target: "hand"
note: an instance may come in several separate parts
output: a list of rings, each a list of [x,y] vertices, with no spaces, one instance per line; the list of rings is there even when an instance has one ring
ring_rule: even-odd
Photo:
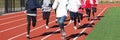
[[[27,13],[27,10],[25,10],[24,13]]]

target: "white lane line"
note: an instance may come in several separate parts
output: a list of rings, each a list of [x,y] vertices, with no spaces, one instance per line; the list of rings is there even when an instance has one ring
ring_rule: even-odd
[[[52,34],[48,35],[41,39],[42,40],[43,40],[49,37],[55,33],[50,33]],[[60,29],[58,29],[54,32],[60,31]],[[67,24],[67,26],[68,26],[68,25]]]
[[[79,33],[80,34],[76,36],[73,40],[77,40],[77,39],[88,27],[85,28]],[[107,8],[107,7],[103,9],[102,12],[99,13],[96,18],[102,14]],[[90,24],[86,26],[88,26],[93,23],[95,20],[93,20],[89,23]]]
[[[4,16],[15,14],[18,14],[24,11],[19,11],[21,12],[18,12],[8,13],[2,15]]]
[[[41,39],[42,40],[44,40],[49,37],[53,35],[55,33],[51,33],[51,34],[46,36]],[[60,29],[58,29],[54,32],[60,31]],[[66,27],[70,25],[69,23],[68,25],[64,26]],[[73,23],[73,22],[72,21],[72,23]]]
[[[20,19],[8,22],[2,23],[1,22],[0,26],[11,23],[18,21],[20,21],[25,19],[27,18],[23,18],[21,19]],[[38,15],[43,15],[41,14],[40,14]]]
[[[5,29],[0,31],[1,33],[7,31],[20,27],[26,25],[28,23],[26,23],[19,25],[11,28]]]
[[[21,14],[23,15],[18,15],[10,17],[0,19],[0,20],[4,20],[12,18],[22,16],[26,14]],[[21,13],[22,13],[22,12],[21,11]],[[6,16],[7,16],[7,15],[6,14]]]
[[[54,34],[52,33],[49,35],[48,35],[41,39],[42,40],[44,40]],[[58,30],[54,31],[56,32],[60,30],[59,28]],[[91,21],[90,23],[94,22],[95,21]],[[84,29],[83,30],[84,30],[88,29],[86,28]],[[101,13],[104,12],[103,10]],[[69,25],[68,23],[67,27]],[[83,32],[85,31],[81,31]],[[65,25],[65,27],[66,27],[66,26]]]
[[[21,36],[27,33],[28,32],[23,32],[25,33],[22,33],[13,37],[12,37],[7,40],[11,40]],[[29,31],[31,32],[41,28],[45,26],[46,24],[43,25],[38,27],[32,30]],[[52,23],[55,22],[55,20],[49,23],[50,24]]]
[[[3,32],[14,29],[22,26],[27,25],[27,23],[23,23],[23,24],[10,28],[3,30],[0,31],[1,32]],[[42,20],[42,18],[41,18],[36,21],[38,21]],[[52,17],[56,15],[54,15],[49,16]]]
[[[9,40],[11,40],[22,35],[26,34],[28,32],[25,32],[21,34],[8,39]],[[43,40],[48,37],[52,35],[53,34],[49,35],[43,38],[42,40]],[[41,25],[40,27],[35,29],[31,30],[31,32],[37,29],[41,28]],[[83,30],[86,30],[87,28],[86,29],[84,28]],[[44,26],[46,25],[42,25],[42,27]],[[59,29],[55,31],[61,30]],[[101,11],[101,13],[102,13],[102,12]],[[54,22],[55,22],[55,21],[54,20]],[[93,20],[93,22],[94,22],[94,21]],[[83,31],[83,32],[84,32],[85,31]]]
[[[18,21],[25,19],[27,18],[23,18],[21,19],[16,20],[8,22],[7,22],[0,24],[0,26],[11,23]]]

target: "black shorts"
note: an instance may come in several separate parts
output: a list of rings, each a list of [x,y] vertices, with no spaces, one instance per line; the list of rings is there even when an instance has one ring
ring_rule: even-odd
[[[43,12],[43,20],[49,19],[50,13],[51,12]]]
[[[90,17],[91,11],[92,10],[87,8],[85,9],[86,11],[87,16],[88,15],[87,17]]]
[[[82,20],[83,20],[83,14],[82,13],[78,13],[78,18]]]
[[[92,12],[97,12],[97,11],[96,7],[92,7]]]

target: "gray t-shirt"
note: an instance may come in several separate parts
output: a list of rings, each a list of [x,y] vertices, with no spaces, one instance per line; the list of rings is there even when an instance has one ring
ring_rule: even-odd
[[[42,9],[43,12],[50,12],[52,3],[51,0],[43,0]]]

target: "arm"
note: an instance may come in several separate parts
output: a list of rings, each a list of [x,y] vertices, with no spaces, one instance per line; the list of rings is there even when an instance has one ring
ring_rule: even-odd
[[[84,0],[84,5],[86,5],[86,0]]]
[[[37,7],[38,8],[39,8],[39,4],[38,0],[34,0],[36,1],[34,2]]]
[[[55,0],[52,6],[53,9],[56,9],[58,5],[58,0]]]
[[[96,4],[99,4],[98,1],[99,0],[96,0]]]
[[[41,0],[39,6],[41,8],[42,8],[43,2],[43,0]]]
[[[53,0],[50,0],[51,4],[50,5],[51,8],[53,4],[52,1]]]
[[[67,10],[70,10],[70,0],[68,1]]]
[[[27,5],[28,0],[27,0],[25,5],[25,9],[24,13],[27,13],[28,7],[28,3]]]
[[[27,6],[28,6],[27,2],[28,4],[28,0],[27,0],[25,4],[25,10],[29,9],[28,8]]]
[[[78,7],[82,6],[81,5],[80,1],[81,2],[82,1],[78,0],[77,1]]]
[[[90,0],[90,4],[93,5],[93,2],[94,1]]]

